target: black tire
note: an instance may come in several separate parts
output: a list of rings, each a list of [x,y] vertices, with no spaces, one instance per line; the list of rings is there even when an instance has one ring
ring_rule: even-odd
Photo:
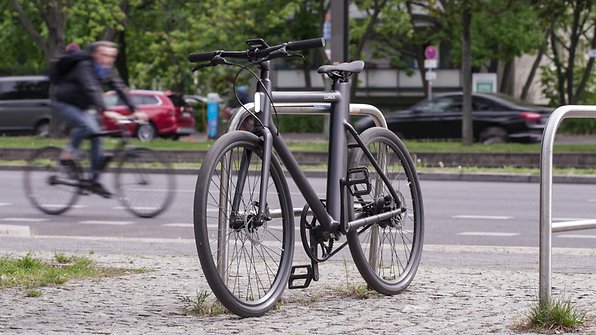
[[[157,137],[157,130],[155,125],[151,122],[147,122],[138,126],[136,131],[136,135],[139,140],[145,141],[149,141]]]
[[[119,200],[128,211],[139,217],[146,218],[154,217],[166,210],[173,200],[175,192],[176,186],[175,174],[170,164],[165,161],[156,151],[146,148],[133,148],[125,151],[120,157],[115,173],[115,187],[117,194]]]
[[[42,121],[41,121],[36,125],[35,130],[35,136],[42,137],[49,137],[50,133],[50,122],[46,120]]]
[[[230,311],[242,317],[250,317],[261,316],[271,309],[281,297],[289,279],[294,251],[294,220],[290,195],[284,174],[277,159],[272,157],[268,187],[267,204],[271,218],[255,228],[250,226],[259,205],[260,172],[262,164],[262,148],[260,140],[256,135],[245,131],[234,131],[225,134],[216,141],[206,155],[198,175],[194,201],[194,225],[196,245],[203,272],[213,292],[220,302]],[[240,186],[238,173],[243,155],[250,154],[250,166],[244,183]],[[240,187],[241,189],[238,209],[233,210],[233,198]],[[218,235],[221,239],[225,249],[218,246]],[[219,230],[219,222],[223,223],[223,228]],[[233,211],[237,214],[232,218]]]
[[[62,149],[55,147],[45,147],[35,151],[29,159],[24,174],[24,185],[26,197],[35,207],[48,214],[52,214],[56,215],[66,212],[77,201],[79,193],[77,175],[67,171],[67,167],[61,165],[59,161],[59,156]]]
[[[424,232],[422,195],[414,163],[401,140],[393,133],[387,129],[375,127],[367,130],[361,134],[362,141],[378,161],[383,161],[378,157],[379,148],[387,148],[385,174],[395,190],[405,212],[394,217],[387,221],[365,226],[351,232],[347,236],[351,253],[358,270],[369,286],[378,292],[387,295],[394,295],[405,289],[413,279],[419,265],[423,246],[423,236]],[[360,148],[354,148],[350,154],[350,167],[366,167],[370,174],[371,190],[369,194],[355,197],[348,192],[348,203],[354,203],[348,210],[350,220],[374,215],[387,210],[379,207],[379,199],[391,195],[387,185],[382,182],[368,158]],[[397,209],[395,201],[391,200],[384,205],[391,209]]]
[[[506,143],[508,139],[508,134],[506,130],[500,127],[492,126],[493,127],[488,127],[482,130],[479,135],[479,142],[486,144],[491,144]]]

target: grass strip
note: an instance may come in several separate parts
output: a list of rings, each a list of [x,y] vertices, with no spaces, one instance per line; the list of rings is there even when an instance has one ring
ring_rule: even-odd
[[[409,151],[413,153],[423,152],[450,153],[540,153],[540,143],[529,144],[513,143],[493,144],[489,145],[478,143],[468,146],[463,146],[459,141],[442,141],[406,140],[405,144]],[[193,141],[183,138],[178,141],[160,138],[145,142],[137,140],[132,140],[132,145],[152,148],[158,150],[191,150],[204,151],[209,149],[213,143],[213,140]],[[52,139],[29,136],[0,136],[0,148],[37,148],[51,145],[60,147],[66,145],[67,139]],[[298,141],[288,140],[287,143],[292,151],[326,152],[329,144],[324,141]],[[561,153],[596,153],[596,144],[559,144],[554,146],[554,152]],[[113,149],[120,140],[113,138],[104,138],[104,146],[108,149]]]
[[[37,288],[49,286],[58,286],[63,284],[72,279],[111,277],[144,272],[147,270],[142,270],[100,267],[87,257],[69,256],[60,253],[56,253],[51,261],[44,261],[29,254],[19,258],[14,258],[7,256],[0,257],[0,288],[17,287],[21,287],[27,290],[26,295],[32,297],[40,294]]]

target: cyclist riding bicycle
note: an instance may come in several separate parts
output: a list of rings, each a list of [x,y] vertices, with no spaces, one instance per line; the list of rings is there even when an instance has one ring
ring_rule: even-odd
[[[115,42],[99,41],[90,45],[84,50],[70,53],[68,61],[62,62],[62,67],[54,65],[58,70],[50,69],[50,78],[52,85],[50,96],[52,106],[56,115],[65,121],[72,129],[70,136],[70,142],[63,150],[60,155],[60,162],[67,166],[75,160],[80,150],[80,144],[85,138],[89,138],[91,142],[90,156],[91,160],[91,191],[105,198],[111,197],[111,193],[99,182],[101,172],[112,157],[104,155],[101,138],[93,135],[101,131],[95,111],[102,113],[106,110],[102,95],[104,85],[113,88],[137,118],[145,119],[145,113],[135,112],[135,107],[125,92],[123,82],[111,71],[118,52]]]

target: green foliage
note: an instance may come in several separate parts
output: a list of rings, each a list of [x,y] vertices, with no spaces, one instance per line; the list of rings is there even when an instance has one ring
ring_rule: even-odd
[[[2,57],[0,57],[0,75],[25,75],[38,74],[44,71],[46,64],[46,60],[43,51],[36,46],[26,33],[18,21],[16,13],[12,12],[7,0],[4,4],[0,4],[0,14],[4,19],[0,21],[0,45],[2,45]]]
[[[279,119],[274,117],[274,121],[278,126],[281,132],[296,133],[321,133],[323,130],[325,120],[321,117],[315,117],[307,115],[306,116],[294,115],[279,115]]]
[[[121,7],[123,1],[119,0],[87,0],[85,1],[75,1],[73,6],[67,10],[69,17],[67,29],[68,34],[66,35],[67,43],[74,42],[83,45],[105,38],[104,34],[108,28],[117,31],[122,31],[126,28],[123,23],[126,17]],[[138,0],[131,3],[140,3]]]
[[[550,302],[540,300],[539,302],[532,307],[528,315],[527,325],[528,325],[530,329],[541,330],[570,332],[575,330],[579,327],[583,325],[585,318],[585,313],[578,312],[574,306],[570,301],[565,301],[558,299]]]
[[[523,54],[535,52],[540,46],[544,38],[544,31],[536,11],[530,6],[531,2],[527,0],[521,1],[488,0],[481,2],[472,1],[472,16],[471,37],[473,65],[478,67],[492,60],[500,60],[507,61]],[[457,63],[461,58],[461,38],[462,32],[460,4],[456,2],[450,2],[443,15],[440,19],[444,28],[448,28],[447,32],[452,48],[452,57]]]
[[[207,291],[203,291],[201,292],[197,292],[197,296],[194,298],[186,296],[182,297],[181,299],[184,304],[182,311],[185,315],[190,316],[216,316],[222,314],[228,313],[224,306],[217,301],[211,302],[206,300],[212,293]]]

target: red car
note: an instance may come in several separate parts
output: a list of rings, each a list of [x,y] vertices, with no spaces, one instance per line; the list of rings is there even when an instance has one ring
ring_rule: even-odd
[[[140,140],[150,140],[156,137],[167,137],[177,139],[181,136],[191,134],[195,128],[195,124],[194,111],[184,101],[181,95],[175,94],[168,91],[138,90],[133,90],[127,93],[132,101],[137,107],[138,111],[145,112],[149,118],[149,123],[137,127],[135,124],[131,125],[131,132],[137,136]],[[109,91],[104,96],[104,101],[108,109],[124,115],[129,115],[132,113],[114,91]],[[103,117],[103,122],[105,130],[115,130],[117,127],[114,122],[110,119]]]

